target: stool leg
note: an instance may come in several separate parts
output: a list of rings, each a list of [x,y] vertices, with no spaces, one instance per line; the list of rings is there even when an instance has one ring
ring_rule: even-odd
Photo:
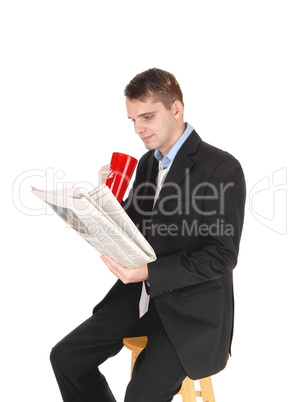
[[[215,402],[215,398],[213,389],[211,377],[207,377],[199,380],[201,389],[201,391],[203,402]]]
[[[136,360],[139,354],[140,353],[136,351],[132,351],[131,360],[131,378],[132,376],[133,368]]]
[[[186,377],[183,382],[182,385],[181,389],[179,393],[180,394],[182,395],[182,401],[185,402],[196,402],[195,389],[194,385],[194,381],[192,380],[188,377]]]

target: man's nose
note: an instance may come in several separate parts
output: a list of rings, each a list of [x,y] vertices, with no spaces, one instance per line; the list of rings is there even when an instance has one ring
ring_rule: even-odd
[[[135,122],[135,127],[134,125],[135,131],[136,133],[140,135],[141,134],[145,132],[145,128],[143,124],[139,122]]]

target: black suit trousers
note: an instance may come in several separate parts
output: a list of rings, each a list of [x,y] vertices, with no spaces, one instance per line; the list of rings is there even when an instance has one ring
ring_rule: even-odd
[[[125,402],[162,402],[171,401],[180,388],[186,374],[174,349],[165,331],[155,306],[154,298],[149,303],[149,311],[141,318],[124,303],[119,300],[106,302],[99,310],[63,339],[52,349],[50,358],[63,400],[67,402],[115,402],[115,399],[103,374],[99,371],[98,366],[110,357],[114,356],[123,348],[123,337],[148,336],[148,342],[146,347],[140,354],[135,364],[133,374],[126,391]]]

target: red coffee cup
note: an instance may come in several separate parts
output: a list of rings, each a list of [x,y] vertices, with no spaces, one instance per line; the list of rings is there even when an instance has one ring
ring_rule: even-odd
[[[114,152],[111,159],[109,171],[106,181],[106,184],[110,189],[114,195],[117,199],[120,204],[122,200],[129,183],[137,164],[138,160],[131,156],[122,153]]]

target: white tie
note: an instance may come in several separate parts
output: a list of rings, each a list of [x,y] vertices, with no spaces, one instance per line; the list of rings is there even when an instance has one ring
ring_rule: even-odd
[[[164,169],[161,161],[159,161],[159,170],[157,183],[157,187],[154,200],[153,207],[154,209],[155,204],[161,190],[161,188],[164,182],[168,172],[171,166],[172,162],[172,160],[170,163],[168,167]]]
[[[141,296],[139,302],[139,318],[141,318],[148,310],[149,302],[150,298],[151,297],[147,294],[145,286],[145,282],[143,280]]]
[[[159,161],[159,170],[157,183],[157,187],[154,200],[153,207],[154,208],[157,199],[161,190],[161,188],[165,180],[167,174],[171,166],[172,162],[172,160],[169,165],[166,169],[163,169],[163,166],[161,161]],[[139,303],[139,317],[141,318],[148,310],[149,303],[150,297],[147,293],[146,291],[145,282],[143,282],[142,291]]]

